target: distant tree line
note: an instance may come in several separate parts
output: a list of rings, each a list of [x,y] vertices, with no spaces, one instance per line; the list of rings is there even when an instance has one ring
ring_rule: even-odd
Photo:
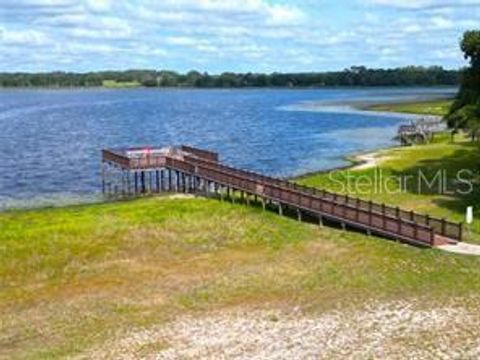
[[[469,60],[470,66],[462,71],[461,78],[461,82],[459,91],[447,117],[448,122],[451,127],[455,129],[465,129],[469,131],[473,140],[480,137],[480,30],[474,30],[465,32],[460,43],[460,47],[464,54],[465,59]]]
[[[240,73],[226,72],[219,75],[215,75],[193,71],[183,74],[172,71],[140,70],[90,72],[86,73],[55,72],[43,73],[0,73],[0,87],[98,87],[103,85],[104,81],[111,81],[129,83],[135,82],[145,87],[188,87],[211,88],[272,87],[314,87],[337,86],[423,86],[458,85],[460,72],[456,70],[447,70],[437,66],[427,67],[411,66],[392,69],[370,69],[363,66],[355,66],[341,71],[297,73],[273,73],[269,74],[257,73]]]

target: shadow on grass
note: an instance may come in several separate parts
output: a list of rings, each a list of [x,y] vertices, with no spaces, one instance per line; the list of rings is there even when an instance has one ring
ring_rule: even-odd
[[[463,216],[466,207],[470,205],[477,205],[480,201],[480,146],[476,142],[463,145],[469,148],[457,150],[450,155],[436,159],[420,160],[416,162],[414,166],[409,167],[400,171],[394,170],[390,170],[392,175],[400,178],[412,180],[413,181],[404,181],[402,189],[404,192],[416,195],[427,195],[432,197],[431,202],[437,206],[458,214],[459,216]]]

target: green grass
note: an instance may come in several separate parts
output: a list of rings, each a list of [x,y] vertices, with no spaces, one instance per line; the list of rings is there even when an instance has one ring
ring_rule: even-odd
[[[437,250],[424,250],[357,233],[317,227],[255,208],[208,199],[147,198],[132,201],[27,211],[13,211],[0,214],[0,274],[2,281],[0,296],[0,358],[57,358],[73,354],[130,330],[164,322],[186,312],[199,312],[234,306],[266,306],[279,305],[300,306],[309,311],[321,311],[344,306],[354,306],[365,301],[416,298],[430,305],[456,298],[466,298],[480,292],[480,259],[443,253]]]
[[[367,107],[368,110],[380,111],[385,112],[390,112],[409,113],[427,115],[434,115],[443,116],[447,114],[454,100],[434,100],[432,101],[408,102],[403,103],[381,104],[372,105]]]
[[[102,81],[102,86],[108,88],[132,88],[141,86],[141,84],[137,81],[129,81],[131,82],[125,81],[105,80]]]
[[[316,174],[298,180],[300,183],[351,195],[409,209],[439,217],[444,217],[453,221],[464,221],[466,207],[470,205],[476,206],[480,201],[480,196],[478,185],[480,167],[479,144],[470,142],[463,135],[457,135],[455,142],[451,142],[449,134],[445,133],[436,135],[433,142],[429,144],[410,147],[401,147],[380,151],[378,155],[380,162],[377,167],[360,170],[344,170]],[[466,226],[465,239],[480,244],[480,222],[476,221],[470,226]],[[473,181],[473,190],[467,194],[459,193],[468,190],[468,186],[458,181],[457,175],[469,181]],[[428,186],[427,182],[432,182],[433,186]],[[443,190],[454,191],[450,194]],[[381,172],[383,179],[379,181]],[[386,181],[389,176],[393,180]]]

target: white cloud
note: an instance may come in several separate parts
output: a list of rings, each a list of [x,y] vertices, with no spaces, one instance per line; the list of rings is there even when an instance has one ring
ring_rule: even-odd
[[[165,38],[165,42],[168,44],[175,45],[184,45],[191,46],[189,45],[194,45],[198,42],[194,38],[182,36],[173,36]]]
[[[113,0],[86,0],[86,7],[90,10],[96,12],[105,12],[110,11],[113,5]]]
[[[434,27],[438,29],[450,29],[454,27],[454,21],[452,20],[446,19],[448,18],[436,16],[431,19],[431,22]]]
[[[421,25],[417,23],[413,23],[413,24],[406,25],[403,29],[403,32],[408,33],[416,33],[421,32],[423,28],[422,27]]]
[[[465,29],[477,27],[480,7],[470,5],[479,1],[461,1],[419,0],[415,1],[385,0],[344,0],[349,11],[340,13],[337,5],[327,1],[299,0],[289,3],[279,0],[54,0],[0,0],[0,13],[2,17],[0,52],[8,54],[8,61],[2,61],[2,70],[16,68],[30,62],[30,66],[50,66],[54,69],[68,64],[73,69],[80,67],[85,70],[113,67],[118,68],[144,64],[154,68],[165,67],[183,70],[202,64],[201,70],[215,71],[244,69],[250,71],[264,69],[279,70],[322,70],[324,66],[336,69],[356,65],[384,66],[416,63],[423,58],[449,65],[458,63],[452,60],[458,53],[458,38]],[[454,55],[442,56],[446,44],[450,44],[449,49],[456,48]]]
[[[0,43],[4,45],[33,46],[40,46],[47,45],[50,41],[49,37],[44,33],[39,31],[33,30],[9,30],[1,27],[0,32]]]
[[[274,6],[267,7],[268,16],[267,21],[268,24],[279,25],[293,24],[297,24],[306,19],[305,14],[301,11],[299,9],[287,6],[274,5]]]
[[[367,0],[367,2],[372,4],[411,10],[441,8],[452,8],[459,7],[480,5],[480,0]]]

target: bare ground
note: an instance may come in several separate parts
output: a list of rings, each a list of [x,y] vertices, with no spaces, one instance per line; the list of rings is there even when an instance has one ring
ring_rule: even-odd
[[[355,165],[350,169],[354,170],[361,170],[370,168],[378,166],[382,162],[389,159],[388,157],[383,154],[381,150],[379,151],[361,154],[358,154],[354,156],[355,160],[359,161],[359,164]]]
[[[79,358],[116,359],[323,359],[478,359],[480,355],[480,330],[478,326],[480,318],[478,314],[454,303],[434,308],[426,308],[411,302],[373,303],[355,310],[337,311],[314,315],[305,313],[298,309],[251,310],[239,309],[224,310],[198,316],[185,316],[167,325],[133,332],[122,338],[82,354]]]

